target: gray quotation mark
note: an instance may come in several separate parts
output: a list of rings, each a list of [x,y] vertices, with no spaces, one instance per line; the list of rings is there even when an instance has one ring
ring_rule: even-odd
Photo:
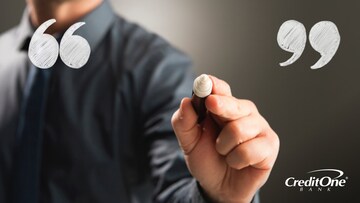
[[[317,69],[321,68],[331,61],[331,60],[336,53],[340,44],[341,38],[337,26],[333,22],[329,21],[322,21],[315,24],[311,29],[309,35],[309,39],[310,43],[314,50],[320,53],[321,57],[315,64],[311,66],[311,69]],[[293,53],[291,58],[284,62],[280,63],[280,66],[287,66],[292,64],[299,59],[303,52],[305,48],[307,38],[305,26],[302,23],[295,20],[288,20],[282,24],[278,32],[277,41],[280,47],[284,50]]]
[[[57,21],[54,19],[50,19],[39,26],[37,30],[34,33],[30,42],[28,55],[30,60],[35,66],[39,68],[46,69],[52,67],[55,63],[58,57],[60,51],[60,57],[65,64],[71,68],[78,69],[84,66],[87,62],[91,53],[91,49],[89,43],[82,37],[77,35],[73,35],[74,32],[83,25],[86,23],[82,22],[79,22],[72,25],[64,34],[59,45],[56,39],[51,35],[44,33],[48,27],[55,23]]]

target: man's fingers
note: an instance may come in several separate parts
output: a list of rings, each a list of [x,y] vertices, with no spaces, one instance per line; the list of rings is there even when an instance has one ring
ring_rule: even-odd
[[[246,142],[254,138],[262,132],[267,125],[264,119],[260,116],[251,115],[251,116],[244,117],[234,121],[227,123],[219,135],[216,141],[216,150],[222,155],[226,155],[237,146],[242,143]]]
[[[209,75],[213,83],[212,95],[213,94],[227,96],[232,96],[231,89],[228,83],[222,80],[217,78],[214,76]]]
[[[261,136],[239,145],[232,151],[226,156],[226,161],[229,166],[235,169],[239,170],[244,168],[250,166],[254,167],[258,169],[265,169],[263,170],[271,169],[275,161],[277,155],[279,143],[277,136]]]
[[[233,97],[217,95],[211,95],[209,96],[208,96],[205,102],[207,109],[213,114],[219,117],[224,121],[232,121],[249,115],[254,112],[257,112],[256,106],[250,101],[248,100],[240,100]]]
[[[197,115],[194,110],[191,103],[191,99],[189,98],[184,98],[181,103],[179,109],[173,114],[172,119],[172,125],[175,133],[178,139],[179,143],[181,147],[185,153],[186,154],[190,153],[195,146],[198,141],[200,137],[200,133],[199,128],[197,124]]]

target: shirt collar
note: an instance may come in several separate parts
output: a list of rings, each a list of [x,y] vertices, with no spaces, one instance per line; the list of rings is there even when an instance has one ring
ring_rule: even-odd
[[[74,34],[78,35],[86,39],[90,45],[91,49],[96,49],[97,46],[103,38],[107,32],[114,20],[116,15],[108,1],[104,0],[101,4],[82,18],[76,21],[79,22],[85,22],[85,25],[81,26],[78,30],[76,30]],[[30,39],[33,34],[35,30],[32,26],[30,21],[28,9],[25,9],[24,13],[21,20],[20,24],[18,27],[16,35],[17,35],[16,47],[20,50],[27,50],[30,40]]]

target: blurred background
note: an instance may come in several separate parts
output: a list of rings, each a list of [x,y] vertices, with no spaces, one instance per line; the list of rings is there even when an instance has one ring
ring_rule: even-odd
[[[262,114],[278,134],[281,141],[280,154],[269,180],[261,191],[261,198],[263,203],[360,202],[359,192],[360,184],[360,132],[359,128],[360,116],[360,69],[359,65],[360,51],[360,1],[296,0],[273,0],[269,1],[251,0],[180,0],[176,1],[160,0],[137,1],[129,0],[112,0],[113,7],[119,14],[162,36],[192,57],[194,61],[194,69],[197,74],[205,73],[212,74],[229,82],[236,97],[254,100]],[[298,61],[287,67],[280,67],[279,63],[287,60],[292,54],[284,51],[278,46],[276,38],[280,25],[291,18],[304,23],[308,33],[312,26],[320,21],[327,20],[333,21],[338,27],[341,37],[341,44],[335,56],[329,64],[317,71],[309,68],[321,57],[308,43],[304,52]],[[292,176],[302,179],[309,178],[308,171],[325,168],[332,168],[342,170],[348,178],[345,188],[333,188],[330,192],[306,191],[300,192],[298,188],[287,188],[284,183],[287,178]],[[0,33],[18,24],[25,6],[25,0],[0,1]]]

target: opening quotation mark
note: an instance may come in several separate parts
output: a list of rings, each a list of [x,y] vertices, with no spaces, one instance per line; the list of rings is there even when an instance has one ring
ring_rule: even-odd
[[[29,45],[29,50],[28,55],[30,60],[35,66],[39,68],[46,69],[52,67],[55,63],[58,57],[60,51],[60,57],[65,64],[71,68],[78,69],[84,66],[87,62],[91,53],[91,49],[89,43],[82,37],[77,35],[73,35],[74,32],[83,25],[86,23],[80,22],[74,24],[68,28],[61,39],[60,46],[55,38],[51,35],[43,33],[51,26],[57,21],[54,19],[50,19],[39,26],[33,35]]]
[[[315,64],[311,66],[311,69],[317,69],[321,68],[331,61],[331,60],[336,53],[340,44],[341,38],[337,26],[333,22],[329,21],[322,21],[315,24],[311,29],[309,35],[309,41],[314,50],[320,53],[321,57]],[[280,66],[287,66],[292,64],[299,59],[303,52],[304,51],[307,39],[306,31],[305,27],[302,23],[295,20],[288,20],[282,24],[278,32],[277,41],[280,47],[284,50],[293,53],[292,57],[284,62],[280,63]]]

